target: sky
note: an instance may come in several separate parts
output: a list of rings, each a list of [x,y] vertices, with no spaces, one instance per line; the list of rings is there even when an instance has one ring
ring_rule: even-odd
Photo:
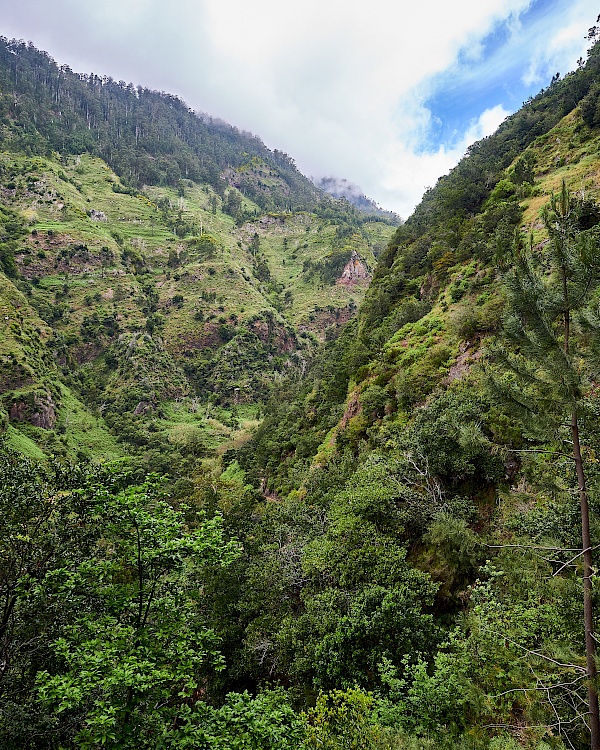
[[[287,152],[306,176],[346,178],[385,208],[407,218],[425,190],[457,163],[472,142],[492,133],[505,118],[549,83],[552,75],[572,71],[591,44],[584,38],[600,12],[600,4],[591,0],[351,0],[103,0],[0,0],[0,35],[29,41],[78,73],[94,73],[178,95],[194,110],[212,115],[259,136],[269,147]]]

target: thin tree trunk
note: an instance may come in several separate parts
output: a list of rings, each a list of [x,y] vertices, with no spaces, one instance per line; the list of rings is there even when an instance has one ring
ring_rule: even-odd
[[[582,458],[576,406],[573,406],[571,414],[571,429],[573,445],[573,456],[575,461],[580,501],[580,508],[582,531],[582,543],[584,567],[583,578],[584,604],[584,621],[586,660],[586,669],[588,681],[588,707],[590,730],[591,750],[600,750],[600,717],[598,695],[595,684],[597,676],[596,660],[596,644],[594,636],[594,625],[592,591],[592,577],[593,576],[591,542],[589,520],[589,507],[585,475]],[[566,266],[562,265],[561,272],[564,303],[564,351],[568,357],[570,350],[570,303],[568,291]],[[566,215],[568,207],[562,212]],[[563,194],[565,189],[563,184]]]
[[[580,499],[582,530],[582,538],[584,569],[583,579],[584,589],[584,618],[587,674],[588,678],[588,704],[591,739],[591,750],[600,750],[600,722],[598,696],[595,685],[597,674],[595,658],[596,648],[594,633],[592,591],[592,558],[589,522],[589,508],[585,476],[581,454],[577,414],[575,408],[572,412],[571,426],[574,456],[576,467]]]

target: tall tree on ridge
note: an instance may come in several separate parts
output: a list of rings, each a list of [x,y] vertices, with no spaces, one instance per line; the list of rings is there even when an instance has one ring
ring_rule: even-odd
[[[527,248],[520,232],[516,235],[512,268],[506,275],[507,303],[504,332],[512,347],[499,352],[498,360],[509,374],[500,384],[505,397],[526,416],[529,429],[543,437],[553,434],[569,447],[569,453],[575,463],[581,519],[583,571],[585,646],[588,690],[588,718],[592,750],[600,750],[600,726],[597,687],[596,648],[592,594],[593,567],[588,494],[579,423],[585,407],[584,402],[591,389],[593,356],[600,346],[600,320],[590,308],[591,297],[600,279],[600,265],[592,242],[580,232],[578,223],[579,203],[570,196],[564,180],[560,193],[552,196],[550,203],[544,210],[543,219],[549,239],[542,251],[535,253],[532,241]],[[569,438],[564,437],[564,428],[568,422]]]

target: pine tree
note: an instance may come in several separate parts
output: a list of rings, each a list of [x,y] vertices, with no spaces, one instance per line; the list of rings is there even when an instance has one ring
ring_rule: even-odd
[[[572,457],[575,466],[581,513],[586,664],[588,688],[588,715],[592,750],[600,749],[600,727],[597,694],[592,592],[593,567],[585,464],[582,454],[580,422],[593,380],[593,368],[600,342],[600,321],[591,308],[592,298],[600,280],[600,266],[594,242],[581,231],[580,217],[582,202],[570,196],[564,181],[560,193],[553,195],[542,216],[549,240],[540,248],[534,248],[532,239],[527,247],[520,232],[516,234],[510,270],[504,275],[507,295],[504,329],[506,346],[495,351],[495,361],[505,376],[493,378],[497,389],[505,401],[520,412],[529,435],[544,440],[551,438],[559,441],[560,450]]]

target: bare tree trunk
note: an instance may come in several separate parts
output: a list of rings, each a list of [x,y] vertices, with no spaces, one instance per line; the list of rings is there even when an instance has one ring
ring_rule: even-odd
[[[592,592],[592,557],[589,521],[589,508],[585,476],[581,454],[577,414],[575,408],[572,412],[571,427],[573,442],[573,450],[577,474],[581,512],[584,571],[583,577],[584,591],[584,619],[587,675],[588,679],[588,704],[591,739],[591,750],[600,750],[600,725],[598,695],[595,685],[597,674],[595,658],[596,648],[594,632]]]
[[[593,577],[591,542],[589,520],[589,507],[585,475],[582,458],[576,405],[573,405],[571,413],[571,430],[573,445],[573,456],[575,461],[580,501],[580,508],[582,532],[582,545],[584,566],[583,579],[585,648],[586,652],[586,669],[588,681],[588,710],[590,730],[591,750],[600,750],[600,718],[598,696],[596,685],[597,671],[595,658],[596,654],[596,644],[594,636],[594,624],[592,590],[592,575]],[[564,303],[564,352],[568,357],[570,350],[570,326],[571,308],[568,290],[566,265],[564,263],[561,268],[562,287]],[[562,215],[566,218],[569,212],[568,199],[563,198]],[[563,196],[566,196],[566,188],[563,181]]]

